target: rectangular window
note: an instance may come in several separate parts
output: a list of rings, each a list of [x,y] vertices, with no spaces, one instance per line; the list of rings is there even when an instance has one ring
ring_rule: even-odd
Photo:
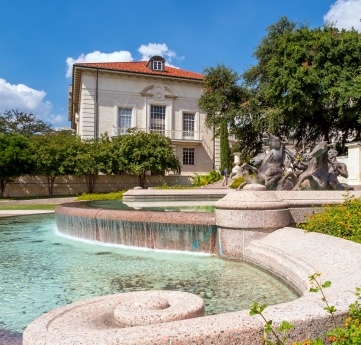
[[[194,148],[183,148],[183,165],[194,165]]]
[[[153,70],[163,70],[163,65],[162,61],[153,61]]]
[[[127,133],[127,130],[131,128],[132,110],[133,109],[125,108],[121,108],[123,109],[119,109],[118,124],[118,134],[123,134]]]
[[[194,139],[194,131],[195,115],[192,113],[183,113],[183,139]]]
[[[165,135],[165,120],[166,108],[165,106],[161,106],[151,105],[150,124],[150,130],[159,134]]]

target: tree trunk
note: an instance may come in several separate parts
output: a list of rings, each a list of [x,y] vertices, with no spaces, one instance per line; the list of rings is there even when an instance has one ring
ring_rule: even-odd
[[[56,176],[47,176],[47,180],[48,194],[49,196],[53,196],[53,189]]]
[[[86,177],[87,187],[87,189],[88,193],[92,194],[94,191],[96,183],[98,176],[97,174],[90,173],[84,177]]]
[[[145,173],[142,173],[144,174],[138,176],[139,178],[139,184],[142,189],[144,189],[145,185]]]
[[[7,185],[8,179],[1,179],[0,182],[0,197],[3,198],[4,198],[6,185]]]

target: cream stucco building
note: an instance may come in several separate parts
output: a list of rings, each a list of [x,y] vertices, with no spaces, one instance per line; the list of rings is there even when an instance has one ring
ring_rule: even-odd
[[[218,144],[213,141],[212,131],[205,127],[205,115],[197,104],[202,92],[203,75],[167,66],[164,59],[159,56],[154,56],[149,61],[130,62],[94,63],[74,64],[72,84],[69,93],[69,117],[72,127],[81,138],[99,138],[101,134],[107,132],[110,136],[122,135],[130,128],[134,127],[146,131],[154,131],[170,138],[176,155],[183,165],[182,174],[205,173],[214,168],[218,168],[219,158]]]

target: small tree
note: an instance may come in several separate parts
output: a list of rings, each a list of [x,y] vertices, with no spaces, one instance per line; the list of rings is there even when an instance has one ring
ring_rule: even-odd
[[[127,171],[138,176],[140,187],[144,188],[145,184],[145,177],[147,172],[149,171],[154,174],[162,174],[166,171],[172,170],[177,172],[181,172],[181,165],[179,159],[174,155],[170,139],[162,135],[154,133],[149,133],[135,130],[130,133],[122,136],[115,137],[112,142],[113,148],[113,152],[112,173],[118,173],[121,171]]]
[[[27,137],[36,134],[42,134],[47,133],[53,131],[50,123],[46,123],[38,119],[31,113],[30,114],[16,110],[9,111],[5,111],[5,115],[0,115],[0,133],[15,133],[23,135]]]
[[[72,173],[71,165],[69,161],[72,159],[74,153],[73,150],[77,143],[77,137],[72,133],[68,131],[61,131],[59,132],[50,132],[43,135],[33,135],[30,140],[32,152],[32,157],[34,169],[33,173],[46,176],[49,196],[53,196],[53,188],[56,177],[66,174]]]
[[[92,139],[88,140],[78,140],[75,149],[71,164],[72,166],[71,170],[78,176],[84,176],[86,180],[88,193],[93,193],[100,173],[109,173],[110,149],[110,140],[107,134],[104,134],[101,138],[96,140]]]
[[[6,134],[0,133],[0,196],[4,197],[6,185],[11,179],[16,178],[31,171],[31,153],[29,147],[29,143],[28,139],[21,135],[15,134]]]

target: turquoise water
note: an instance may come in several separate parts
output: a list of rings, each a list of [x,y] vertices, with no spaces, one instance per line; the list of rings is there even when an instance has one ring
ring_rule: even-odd
[[[46,215],[6,218],[0,219],[0,329],[22,332],[29,323],[44,313],[63,305],[87,298],[114,293],[155,289],[179,290],[193,293],[202,297],[206,304],[206,313],[210,314],[247,309],[256,301],[260,303],[274,304],[292,300],[297,297],[281,283],[265,273],[243,263],[218,259],[211,256],[201,256],[130,249],[83,242],[57,235],[54,215]]]
[[[158,212],[201,212],[214,213],[215,207],[211,201],[198,200],[176,201],[169,200],[161,201],[149,201],[125,202],[117,200],[101,200],[97,201],[84,202],[89,206],[96,208],[114,209],[127,210],[131,211],[134,210],[138,210]]]

